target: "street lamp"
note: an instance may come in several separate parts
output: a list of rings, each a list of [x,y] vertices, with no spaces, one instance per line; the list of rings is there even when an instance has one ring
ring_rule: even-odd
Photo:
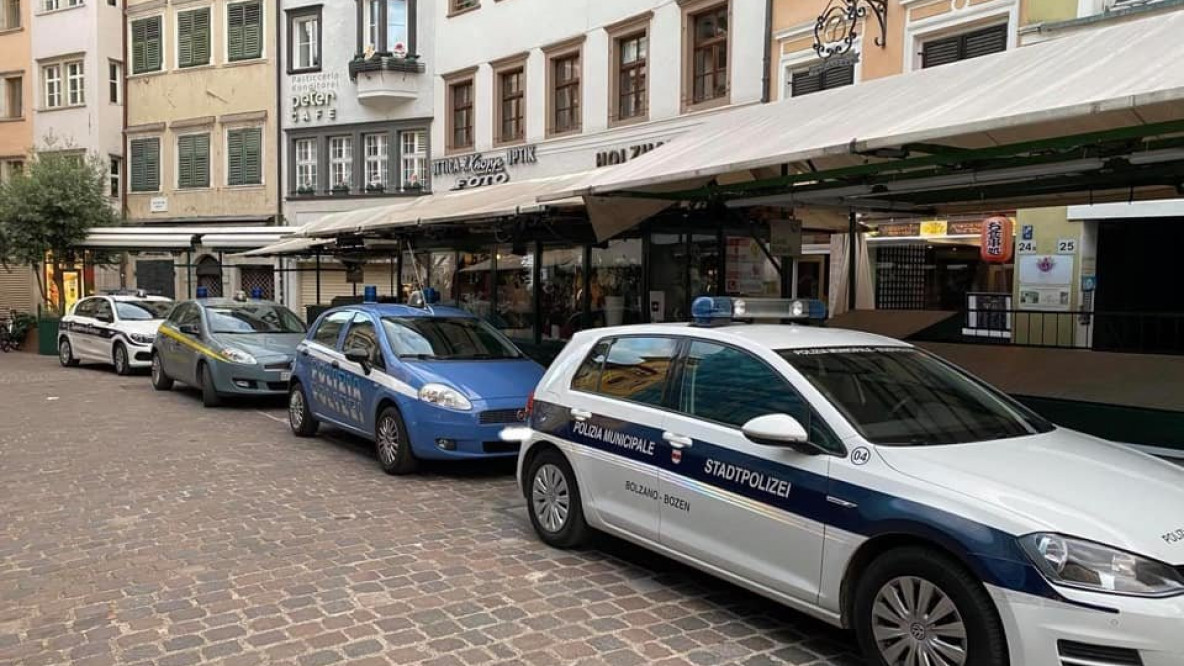
[[[885,47],[887,0],[831,0],[822,14],[818,17],[814,30],[814,49],[820,58],[826,59],[835,56],[842,55],[850,51],[858,35],[856,31],[858,21],[867,17],[869,12],[876,18],[881,32],[874,43],[881,48]]]

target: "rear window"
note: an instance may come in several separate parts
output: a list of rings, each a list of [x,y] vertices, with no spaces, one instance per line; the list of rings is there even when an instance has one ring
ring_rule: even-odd
[[[629,337],[613,340],[600,361],[600,372],[595,374],[596,357],[590,357],[586,362],[590,366],[581,381],[590,384],[594,375],[598,374],[598,380],[593,391],[604,396],[657,406],[663,403],[678,344],[677,339],[658,337]]]
[[[594,392],[598,389],[601,371],[610,345],[609,341],[601,341],[595,345],[578,369],[572,379],[571,389],[586,392]]]

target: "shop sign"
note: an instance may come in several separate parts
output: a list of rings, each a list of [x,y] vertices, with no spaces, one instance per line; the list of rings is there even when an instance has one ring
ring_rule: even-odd
[[[981,235],[982,225],[982,220],[977,220],[973,221],[957,221],[948,223],[948,235],[972,235],[977,236]]]
[[[768,221],[770,232],[770,243],[769,250],[772,255],[778,257],[799,257],[802,253],[802,221],[795,219],[772,219]]]
[[[649,152],[665,144],[665,141],[650,142],[635,144],[625,147],[600,151],[596,155],[596,168],[606,166],[623,164]]]
[[[168,212],[168,201],[167,197],[161,196],[151,197],[149,204],[151,213],[159,213]]]
[[[881,224],[878,228],[878,236],[883,237],[915,237],[921,235],[920,227],[920,223],[896,223],[894,224]]]
[[[477,153],[435,160],[432,165],[433,176],[437,178],[446,175],[454,175],[459,176],[452,190],[460,190],[499,184],[511,181],[509,168],[537,163],[537,148],[534,144],[509,148],[501,155],[489,155]]]
[[[291,111],[290,118],[293,123],[310,122],[326,120],[332,121],[337,119],[337,104],[340,75],[336,72],[324,72],[293,77],[290,97]]]
[[[1011,260],[1013,253],[1014,237],[1013,239],[1014,226],[1010,217],[994,216],[984,220],[982,224],[980,255],[983,261],[990,263],[1006,263]]]
[[[920,236],[925,237],[941,237],[947,235],[947,222],[943,220],[933,220],[931,221],[924,221],[920,223]]]

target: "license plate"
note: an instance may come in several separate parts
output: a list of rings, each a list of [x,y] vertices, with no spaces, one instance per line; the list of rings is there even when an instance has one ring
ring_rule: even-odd
[[[289,371],[282,371],[280,374],[280,380],[282,381],[286,381],[290,380],[291,376],[291,372]]]

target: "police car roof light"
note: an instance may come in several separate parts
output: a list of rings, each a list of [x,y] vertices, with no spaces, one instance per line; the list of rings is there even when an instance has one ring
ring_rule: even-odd
[[[760,320],[789,321],[825,320],[827,315],[826,305],[818,300],[804,299],[734,298],[728,297],[705,297],[696,298],[692,305],[692,319],[696,326],[716,326],[735,321],[756,321]]]
[[[697,298],[693,301],[691,311],[693,325],[706,327],[724,325],[732,320],[734,307],[731,298],[702,296]]]
[[[423,308],[435,303],[439,302],[440,296],[438,291],[431,287],[415,291],[411,293],[408,299],[408,305],[417,308]]]

